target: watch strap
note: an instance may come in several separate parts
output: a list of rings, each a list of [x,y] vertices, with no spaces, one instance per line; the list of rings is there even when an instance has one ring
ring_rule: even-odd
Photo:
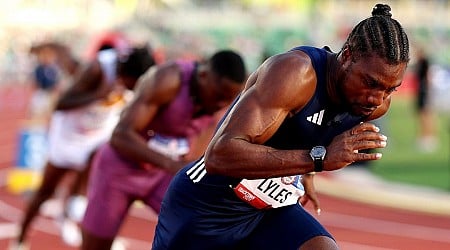
[[[315,159],[314,162],[314,171],[317,172],[322,172],[323,170],[323,160],[321,159]]]

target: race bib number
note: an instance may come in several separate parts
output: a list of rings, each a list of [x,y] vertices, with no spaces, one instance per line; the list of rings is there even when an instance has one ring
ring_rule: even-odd
[[[177,160],[182,156],[189,152],[189,144],[187,138],[180,138],[164,136],[157,134],[150,138],[147,144],[149,148],[155,151],[171,158]]]
[[[305,191],[301,181],[301,175],[296,176],[282,177],[266,179],[259,179],[251,180],[243,179],[234,189],[235,194],[241,199],[256,208],[261,209],[275,208],[292,205],[297,203],[299,198],[304,195]]]

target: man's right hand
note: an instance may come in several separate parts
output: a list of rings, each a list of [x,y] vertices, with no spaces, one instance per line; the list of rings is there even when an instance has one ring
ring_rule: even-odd
[[[337,136],[333,140],[327,148],[327,154],[324,161],[324,170],[330,171],[340,169],[347,166],[352,163],[357,161],[376,160],[380,159],[383,155],[380,153],[360,153],[359,150],[382,148],[386,147],[387,141],[387,137],[380,133],[378,127],[371,123],[361,123]]]

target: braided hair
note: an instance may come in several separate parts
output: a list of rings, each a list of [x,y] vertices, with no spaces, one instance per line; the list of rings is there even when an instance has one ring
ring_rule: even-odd
[[[392,15],[390,6],[385,4],[376,4],[372,11],[372,16],[362,21],[355,26],[349,35],[346,42],[344,44],[344,48],[348,47],[354,56],[354,60],[372,53],[375,53],[379,56],[386,59],[387,63],[392,64],[397,64],[409,61],[409,43],[407,35],[399,22],[391,17]]]

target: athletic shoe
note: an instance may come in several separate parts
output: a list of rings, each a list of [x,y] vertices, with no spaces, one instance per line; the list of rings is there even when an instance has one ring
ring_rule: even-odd
[[[74,221],[79,222],[81,222],[84,216],[87,205],[87,199],[85,196],[81,195],[76,195],[78,196],[73,196],[68,199],[67,209],[68,217]]]
[[[62,240],[68,245],[75,247],[80,247],[82,242],[82,238],[81,231],[77,223],[69,219],[65,219],[62,224],[61,233]]]

